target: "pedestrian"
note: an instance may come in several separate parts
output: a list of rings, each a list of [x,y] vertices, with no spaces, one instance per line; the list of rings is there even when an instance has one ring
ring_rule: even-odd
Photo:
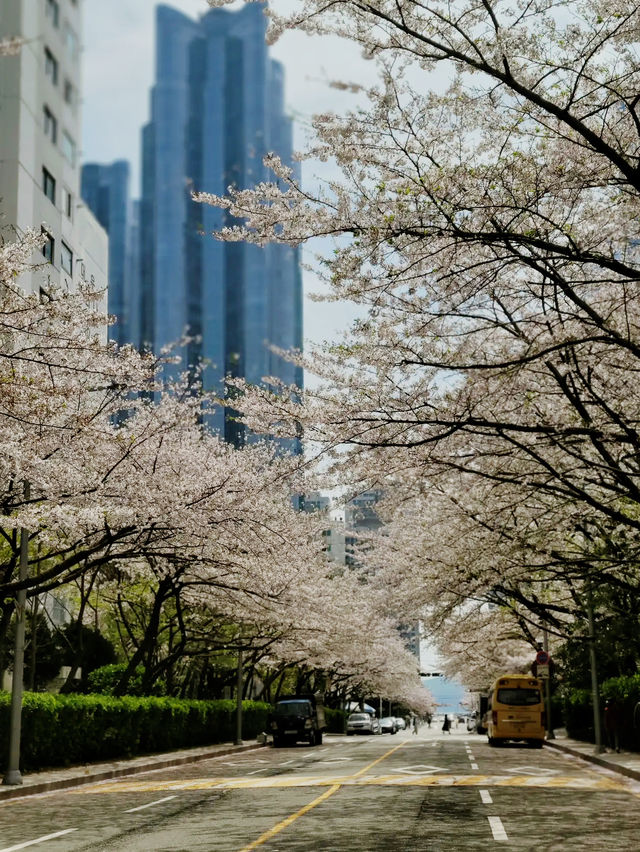
[[[428,729],[429,728],[431,728],[432,717],[432,713],[428,713],[426,718],[427,720]]]
[[[414,715],[413,718],[413,734],[416,735],[418,734],[418,728],[419,726],[418,717]]]
[[[451,722],[447,714],[445,714],[442,726],[442,730],[445,734],[446,733],[448,732],[451,736]]]

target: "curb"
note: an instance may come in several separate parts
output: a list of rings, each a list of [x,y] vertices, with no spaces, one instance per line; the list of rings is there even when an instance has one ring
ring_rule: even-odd
[[[640,780],[640,771],[627,767],[623,765],[611,762],[595,754],[586,753],[554,741],[545,741],[545,746],[559,750],[569,754],[635,780]]]
[[[239,746],[232,746],[192,755],[183,755],[179,757],[161,759],[151,762],[119,767],[113,769],[98,771],[84,775],[80,775],[23,785],[17,785],[12,788],[0,787],[0,804],[5,800],[27,797],[33,795],[76,787],[122,777],[198,762],[225,755],[264,748],[267,744],[258,743]]]

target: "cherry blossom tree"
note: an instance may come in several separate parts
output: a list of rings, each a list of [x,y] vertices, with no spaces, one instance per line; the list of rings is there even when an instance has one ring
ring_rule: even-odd
[[[308,440],[335,457],[337,468],[356,485],[423,491],[422,506],[445,532],[443,550],[425,569],[436,593],[455,565],[457,588],[471,595],[500,587],[519,608],[523,626],[532,614],[562,623],[580,610],[585,584],[624,584],[624,565],[636,559],[640,517],[637,369],[640,355],[638,286],[639,99],[638,10],[630,1],[608,6],[596,0],[556,5],[540,0],[524,4],[502,0],[438,2],[337,0],[330,4],[308,0],[286,15],[271,11],[273,39],[290,26],[314,35],[332,32],[356,41],[377,66],[378,84],[366,91],[366,104],[344,116],[327,114],[315,117],[315,142],[308,155],[334,163],[337,177],[312,194],[274,157],[267,158],[275,179],[246,192],[231,188],[226,198],[199,195],[201,201],[220,205],[246,225],[222,231],[221,239],[298,244],[317,236],[333,235],[336,249],[320,261],[332,298],[353,300],[364,313],[344,341],[303,360],[320,378],[298,406],[294,393],[271,396],[265,389],[243,388],[246,419],[254,429],[292,435],[300,423]],[[452,558],[462,526],[480,560]],[[439,576],[429,575],[440,559]],[[402,537],[398,515],[395,536]]]
[[[371,684],[393,696],[416,686],[416,672],[397,639],[393,625],[381,619],[362,585],[333,576],[322,552],[322,519],[295,511],[291,496],[310,484],[300,476],[298,460],[279,453],[272,442],[250,444],[240,450],[222,441],[203,426],[203,409],[213,403],[185,382],[170,386],[164,384],[157,359],[105,341],[100,294],[88,290],[24,292],[20,278],[39,249],[41,236],[33,233],[0,246],[0,379],[3,389],[0,413],[0,463],[2,636],[13,612],[13,596],[23,588],[32,599],[86,577],[89,584],[99,578],[102,598],[112,597],[116,618],[129,635],[128,666],[122,680],[122,690],[139,664],[146,665],[148,679],[163,675],[180,655],[210,653],[222,644],[252,651],[256,660],[267,658],[338,673],[346,682]],[[17,569],[22,530],[29,536],[28,577],[20,580]],[[144,617],[136,636],[130,615],[137,601]],[[161,648],[168,624],[176,628],[171,641]],[[204,634],[219,626],[220,638]]]

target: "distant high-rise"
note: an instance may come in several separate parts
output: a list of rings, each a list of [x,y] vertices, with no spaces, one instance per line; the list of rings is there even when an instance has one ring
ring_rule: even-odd
[[[237,13],[214,8],[197,22],[167,6],[157,7],[156,79],[151,95],[151,117],[142,134],[142,195],[140,205],[140,334],[137,342],[156,351],[188,334],[192,341],[181,351],[188,365],[204,364],[204,389],[223,392],[225,375],[239,376],[257,384],[268,374],[301,387],[301,371],[272,352],[269,347],[302,348],[302,287],[297,250],[286,246],[259,247],[241,243],[222,243],[212,238],[210,233],[231,222],[224,211],[191,201],[192,189],[223,195],[231,184],[244,189],[269,178],[261,159],[272,150],[289,164],[292,157],[292,126],[284,111],[282,66],[270,58],[265,43],[266,20],[261,5],[248,4]],[[240,441],[239,427],[219,409],[211,418],[211,425],[229,440]]]
[[[0,37],[18,36],[25,40],[17,56],[0,56],[0,237],[7,239],[28,229],[41,227],[46,240],[33,272],[20,278],[25,287],[34,290],[55,284],[73,290],[83,282],[103,290],[107,285],[107,236],[95,218],[80,201],[80,171],[79,167],[81,86],[80,65],[81,0],[3,0],[0,4]]]
[[[109,337],[120,344],[131,343],[139,336],[137,317],[137,303],[132,254],[133,241],[129,187],[129,165],[127,161],[120,160],[108,165],[89,163],[82,166],[81,196],[109,235],[109,273],[108,306],[109,314],[116,317],[116,323],[109,328]]]

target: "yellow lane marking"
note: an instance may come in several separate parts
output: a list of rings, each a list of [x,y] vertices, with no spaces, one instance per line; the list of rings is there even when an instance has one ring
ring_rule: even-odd
[[[294,822],[299,818],[314,808],[323,801],[327,799],[340,789],[341,784],[335,784],[315,799],[303,807],[295,813],[287,817],[279,823],[264,833],[254,841],[242,848],[239,852],[249,852],[262,845]]]
[[[556,788],[591,790],[630,790],[624,783],[602,776],[556,776],[552,778],[526,775],[516,776],[457,775],[419,776],[414,774],[404,775],[396,773],[392,775],[380,775],[364,777],[348,776],[306,776],[261,778],[251,777],[227,777],[195,779],[182,781],[148,782],[117,782],[89,787],[83,786],[69,792],[78,795],[92,794],[179,791],[222,789],[279,789],[303,787],[360,786],[474,786]]]
[[[380,757],[375,760],[357,772],[349,777],[355,779],[363,775],[373,767],[388,757],[399,749],[403,747],[406,743],[403,742],[388,751]]]
[[[377,764],[384,760],[404,745],[404,743],[400,743],[367,765],[357,772],[349,776],[344,780],[335,780],[331,787],[314,800],[267,831],[254,841],[239,851],[242,852],[248,852],[260,846],[294,822],[300,817],[337,792],[345,783],[349,784],[358,783],[357,780]],[[297,785],[286,785],[289,786],[299,786]],[[260,779],[264,781],[269,779]]]
[[[216,788],[245,788],[315,786],[325,786],[335,784],[345,784],[358,778],[406,744],[402,742],[354,774],[335,777],[300,776],[285,778],[279,776],[258,778],[254,776],[234,778],[225,777],[158,782],[140,781],[103,783],[80,788],[71,791],[76,794],[123,792],[156,792],[170,790],[196,790]]]

